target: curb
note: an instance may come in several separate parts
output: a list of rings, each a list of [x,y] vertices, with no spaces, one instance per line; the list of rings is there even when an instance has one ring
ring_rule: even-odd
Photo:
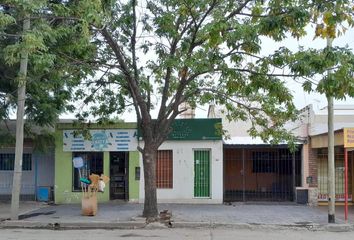
[[[325,229],[323,230],[330,232],[349,232],[354,231],[354,225],[350,224],[329,224],[324,226]]]
[[[297,230],[320,231],[335,232],[349,232],[354,231],[354,225],[348,224],[327,224],[322,225],[318,224],[276,224],[242,223],[230,223],[214,222],[216,223],[210,222],[174,222],[173,227],[176,228],[222,228],[246,230],[286,230],[290,229]]]
[[[148,224],[142,221],[111,222],[54,222],[50,223],[30,221],[9,221],[0,222],[0,229],[13,229],[15,228],[32,229],[67,230],[84,229],[105,229],[109,230],[116,229],[164,229],[168,228],[166,225],[156,222]],[[196,228],[194,229],[208,228],[221,229],[219,228],[256,230],[290,230],[288,229],[297,230],[320,231],[333,232],[350,232],[354,231],[354,225],[350,224],[326,224],[322,225],[318,224],[269,224],[247,223],[233,223],[211,222],[173,222],[172,228]]]
[[[147,224],[144,222],[131,222],[133,221],[125,222],[55,222],[49,223],[29,221],[5,221],[0,223],[0,229],[20,228],[31,229],[39,229],[62,230],[86,229],[133,229],[144,228]]]

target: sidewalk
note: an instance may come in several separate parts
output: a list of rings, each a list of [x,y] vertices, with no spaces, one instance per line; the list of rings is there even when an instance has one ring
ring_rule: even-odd
[[[172,227],[241,227],[245,228],[256,227],[301,227],[311,229],[327,230],[334,227],[333,231],[344,231],[353,230],[353,220],[354,208],[350,207],[349,224],[345,224],[342,213],[343,209],[336,207],[336,224],[328,226],[327,221],[327,207],[311,207],[289,203],[290,204],[279,204],[275,203],[269,204],[247,204],[237,203],[229,205],[172,204],[158,204],[159,211],[166,210],[172,211]],[[20,227],[49,228],[59,226],[62,228],[140,228],[146,226],[145,219],[139,217],[142,213],[143,205],[130,203],[112,201],[108,203],[99,203],[97,216],[91,217],[81,216],[81,204],[70,204],[50,206],[46,206],[23,215],[19,221],[2,221],[0,227]]]
[[[30,201],[19,202],[21,203],[19,204],[20,208],[19,211],[20,215],[47,207],[48,206],[46,203],[31,201]],[[7,202],[1,201],[0,202],[0,222],[11,218],[11,202],[5,201]]]

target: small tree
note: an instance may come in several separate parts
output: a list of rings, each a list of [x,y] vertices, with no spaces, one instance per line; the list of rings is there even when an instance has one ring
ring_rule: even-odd
[[[24,132],[24,114],[27,118],[27,123],[33,122],[41,126],[54,124],[58,116],[63,110],[68,109],[67,102],[71,96],[71,88],[76,85],[78,79],[93,71],[89,69],[84,69],[71,64],[68,56],[74,56],[82,59],[95,53],[92,48],[86,48],[93,46],[81,38],[82,34],[74,27],[80,26],[78,22],[72,23],[64,16],[58,16],[61,12],[61,2],[49,2],[41,0],[35,1],[10,1],[6,0],[0,2],[0,96],[1,102],[0,121],[5,121],[11,116],[11,112],[17,107],[16,137],[16,147],[11,210],[13,219],[18,219],[19,198],[21,183],[22,159]]]

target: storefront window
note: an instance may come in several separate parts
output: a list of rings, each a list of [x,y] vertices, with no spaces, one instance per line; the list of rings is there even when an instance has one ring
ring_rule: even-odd
[[[317,168],[318,174],[318,180],[319,200],[327,201],[328,197],[328,159],[327,148],[321,148],[323,149],[318,149],[317,154],[318,170]],[[344,173],[345,169],[344,162],[344,148],[340,147],[335,147],[335,185],[336,201],[344,201],[345,187],[345,177]],[[348,157],[348,197],[350,201],[352,198],[352,166],[353,162],[352,157],[352,152],[349,152]]]
[[[76,157],[82,157],[84,165],[81,169],[77,169],[73,167],[73,191],[81,191],[80,174],[82,178],[88,178],[90,174],[96,174],[100,175],[103,174],[103,152],[74,152],[73,154],[73,158]]]

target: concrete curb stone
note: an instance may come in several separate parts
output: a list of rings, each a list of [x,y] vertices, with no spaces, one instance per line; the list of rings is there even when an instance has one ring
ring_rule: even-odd
[[[37,229],[65,230],[84,229],[150,229],[164,229],[169,227],[161,223],[157,222],[147,224],[143,221],[101,222],[96,221],[88,222],[45,222],[25,221],[21,220],[17,221],[8,220],[6,221],[0,222],[0,229],[18,228]],[[270,230],[284,230],[288,229],[297,230],[322,231],[333,232],[349,232],[354,231],[354,224],[326,224],[322,225],[318,224],[270,224],[248,223],[234,223],[212,222],[188,222],[178,221],[172,223],[172,228],[223,228],[257,230],[255,229]]]
[[[144,228],[146,225],[146,223],[140,222],[131,222],[133,221],[125,222],[55,222],[49,223],[29,221],[6,221],[1,223],[0,224],[0,228],[17,228],[40,229],[51,229],[56,230],[79,229],[133,229]]]
[[[211,227],[211,222],[173,222],[172,227],[175,228],[207,228]]]
[[[348,224],[329,224],[324,226],[324,230],[330,232],[349,232],[354,231],[354,225]]]

